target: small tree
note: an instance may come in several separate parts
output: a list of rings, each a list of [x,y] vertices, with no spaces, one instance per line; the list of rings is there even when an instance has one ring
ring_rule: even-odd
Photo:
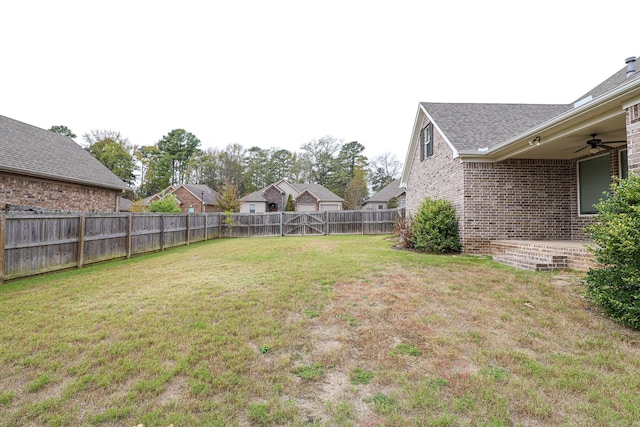
[[[398,207],[398,201],[396,197],[391,197],[387,203],[386,209],[394,209]]]
[[[595,244],[589,248],[601,266],[590,270],[586,275],[587,294],[599,306],[615,321],[632,328],[640,330],[640,175],[632,173],[627,180],[616,179],[611,188],[611,197],[601,200],[596,206],[598,212],[595,223],[586,230]]]
[[[290,193],[288,196],[287,203],[285,209],[285,211],[290,212],[295,211],[295,207],[293,201],[292,195]]]
[[[164,212],[168,213],[173,212],[181,212],[177,198],[173,194],[169,194],[164,197],[150,204],[149,209],[150,212]]]
[[[221,196],[217,201],[216,205],[221,211],[229,213],[234,212],[238,212],[240,209],[240,203],[237,198],[237,190],[236,186],[229,181],[227,181],[224,186]]]
[[[455,210],[451,203],[447,200],[441,199],[433,200],[427,198],[420,207],[411,225],[410,235],[412,246],[416,249],[420,251],[432,253],[443,253],[460,252],[461,246],[458,229],[458,221],[455,214]]]

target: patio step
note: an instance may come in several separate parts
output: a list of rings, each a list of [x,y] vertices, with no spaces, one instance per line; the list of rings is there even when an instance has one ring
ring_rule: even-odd
[[[508,255],[496,255],[492,258],[497,262],[513,267],[533,271],[550,271],[568,268],[568,261],[566,256],[558,255],[553,255],[548,260],[534,259],[516,255]]]

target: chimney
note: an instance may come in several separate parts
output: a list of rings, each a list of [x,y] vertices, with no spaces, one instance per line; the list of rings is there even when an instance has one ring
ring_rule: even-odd
[[[636,72],[635,67],[636,56],[633,56],[628,58],[625,61],[627,65],[627,71],[626,76],[627,78],[631,76]]]

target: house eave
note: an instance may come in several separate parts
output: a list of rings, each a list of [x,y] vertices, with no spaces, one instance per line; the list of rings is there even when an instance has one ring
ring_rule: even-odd
[[[0,172],[3,172],[30,178],[44,179],[64,183],[87,186],[117,191],[132,191],[132,188],[123,183],[123,185],[121,186],[78,179],[57,176],[57,175],[42,173],[36,173],[19,169],[3,166],[5,167],[0,168]]]
[[[640,78],[634,78],[588,102],[573,108],[518,135],[509,140],[487,149],[485,153],[469,151],[459,152],[461,161],[483,161],[494,162],[504,160],[524,153],[534,148],[531,142],[538,137],[542,145],[558,139],[570,133],[587,127],[590,123],[589,118],[599,116],[602,120],[611,118],[615,116],[624,114],[624,109],[630,104],[633,99],[640,97]]]

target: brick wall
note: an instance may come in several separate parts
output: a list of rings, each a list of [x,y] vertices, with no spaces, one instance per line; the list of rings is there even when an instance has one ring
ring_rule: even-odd
[[[408,214],[414,215],[422,202],[428,197],[432,199],[444,198],[451,201],[457,212],[462,212],[463,204],[463,166],[461,162],[453,159],[453,151],[440,134],[434,127],[433,136],[434,149],[432,155],[420,161],[420,144],[416,144],[410,176],[408,178],[406,196],[406,206]],[[425,118],[419,128],[421,129],[429,123]]]
[[[640,104],[636,104],[626,109],[626,120],[627,140],[628,156],[629,170],[640,173]]]
[[[461,232],[464,253],[490,253],[489,241],[494,240],[520,239],[525,240],[570,240],[572,235],[571,206],[570,192],[572,187],[572,162],[565,160],[510,159],[502,162],[492,163],[471,162],[464,164],[464,200],[465,212],[461,222]]]
[[[203,203],[200,198],[195,195],[185,188],[181,186],[172,192],[182,203],[180,207],[183,212],[189,212],[189,208],[193,207],[195,213],[199,213],[203,212]],[[204,212],[219,212],[220,210],[215,206],[204,204]]]
[[[4,209],[6,205],[19,205],[23,207],[32,207],[36,210],[40,209],[60,211],[85,212],[114,212],[118,210],[118,197],[122,193],[118,191],[33,178],[10,174],[0,173],[0,209]]]

